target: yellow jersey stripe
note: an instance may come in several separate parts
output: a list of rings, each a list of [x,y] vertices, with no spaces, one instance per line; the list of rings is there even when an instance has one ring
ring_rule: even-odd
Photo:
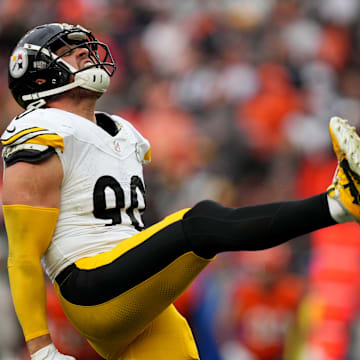
[[[64,147],[65,147],[63,139],[60,135],[54,134],[41,134],[27,140],[25,143],[28,143],[37,144],[50,146],[54,148],[60,148],[62,152],[64,151]]]
[[[1,140],[2,145],[8,145],[14,142],[23,136],[27,135],[27,134],[35,132],[42,131],[46,130],[47,129],[37,127],[33,127],[33,128],[26,129],[14,135],[8,139],[6,140]]]

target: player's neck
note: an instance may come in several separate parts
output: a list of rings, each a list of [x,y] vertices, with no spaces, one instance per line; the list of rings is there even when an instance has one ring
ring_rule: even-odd
[[[71,96],[69,93],[69,96],[62,97],[49,101],[47,105],[52,108],[56,108],[73,113],[80,116],[85,118],[95,123],[96,123],[95,110],[96,103],[96,99],[91,97],[87,98],[80,98],[76,96]]]
[[[85,101],[77,102],[68,101],[56,100],[47,105],[49,106],[48,107],[61,109],[62,110],[70,112],[85,118],[95,123],[96,123],[95,112],[95,102],[91,103],[86,103]]]

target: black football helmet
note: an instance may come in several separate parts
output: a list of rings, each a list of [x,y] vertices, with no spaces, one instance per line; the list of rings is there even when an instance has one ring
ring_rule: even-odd
[[[110,78],[114,73],[116,68],[111,54],[107,45],[98,41],[90,31],[79,25],[71,25],[63,23],[53,23],[38,26],[28,32],[18,43],[10,58],[9,69],[9,87],[15,99],[24,109],[43,106],[49,98],[76,87],[80,87],[97,92],[104,93],[109,86]],[[87,48],[92,63],[79,71],[63,60],[63,56],[75,48]],[[65,45],[68,49],[59,55],[54,53]]]

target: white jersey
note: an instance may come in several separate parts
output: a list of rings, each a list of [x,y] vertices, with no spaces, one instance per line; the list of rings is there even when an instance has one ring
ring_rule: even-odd
[[[60,212],[53,238],[48,249],[43,258],[43,265],[52,282],[60,271],[78,259],[110,250],[122,240],[135,234],[143,228],[141,213],[145,207],[145,192],[142,169],[142,165],[150,160],[150,144],[129,122],[119,117],[100,113],[96,115],[107,119],[116,129],[117,133],[112,135],[101,127],[84,118],[62,110],[50,108],[30,111],[21,114],[12,121],[2,137],[4,159],[24,149],[29,150],[29,146],[39,153],[55,149],[61,161],[64,175],[61,190]]]

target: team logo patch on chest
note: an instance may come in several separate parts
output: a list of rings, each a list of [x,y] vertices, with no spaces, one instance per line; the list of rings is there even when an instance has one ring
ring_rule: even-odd
[[[12,77],[17,78],[21,77],[26,71],[28,67],[28,58],[27,54],[25,50],[21,48],[17,48],[13,53],[11,56],[9,66],[9,70]]]

